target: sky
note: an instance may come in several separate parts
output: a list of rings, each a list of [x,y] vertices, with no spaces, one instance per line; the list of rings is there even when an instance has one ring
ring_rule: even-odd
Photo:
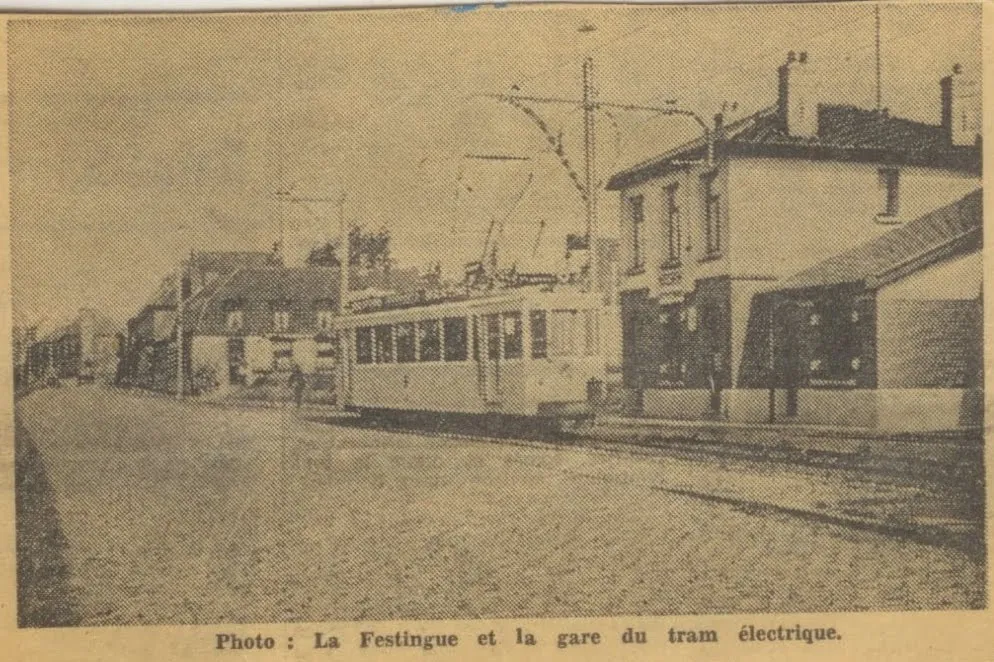
[[[11,252],[14,324],[58,323],[84,307],[95,307],[120,322],[135,314],[165,274],[192,250],[270,250],[283,226],[289,248],[334,238],[341,210],[350,222],[391,229],[394,255],[402,265],[440,264],[452,276],[481,255],[485,231],[494,221],[505,224],[498,255],[502,265],[549,272],[561,266],[565,234],[584,232],[584,204],[537,126],[521,110],[483,95],[503,92],[580,99],[582,60],[593,57],[595,89],[601,100],[655,106],[670,100],[707,118],[724,108],[730,121],[775,102],[777,68],[790,50],[806,51],[822,82],[822,100],[872,108],[875,103],[875,18],[872,4],[814,5],[482,7],[471,12],[443,8],[222,15],[40,18],[11,21],[7,31],[10,128]],[[979,4],[883,5],[880,10],[882,102],[893,115],[939,123],[939,79],[956,63],[979,72],[982,51]],[[693,120],[621,111],[597,116],[597,175],[601,183],[613,172],[699,135]],[[582,113],[576,105],[532,105],[563,142],[568,156],[582,178]],[[616,234],[618,194],[599,194],[599,232]],[[289,189],[306,203],[279,203],[275,191]],[[494,161],[465,158],[469,154],[501,154],[520,159]]]

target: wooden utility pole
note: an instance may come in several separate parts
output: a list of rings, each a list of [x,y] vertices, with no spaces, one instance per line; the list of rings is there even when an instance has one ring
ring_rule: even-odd
[[[596,181],[596,125],[595,121],[596,99],[596,91],[593,78],[593,61],[591,57],[586,57],[583,67],[583,100],[584,122],[585,178],[586,233],[588,256],[588,275],[591,291],[597,291],[597,227],[597,191],[599,187]]]

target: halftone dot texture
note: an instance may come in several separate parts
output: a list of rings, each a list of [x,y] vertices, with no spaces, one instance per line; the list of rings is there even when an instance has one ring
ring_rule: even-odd
[[[527,431],[493,443],[463,431],[427,432],[321,421],[323,402],[293,409],[287,384],[272,387],[277,407],[221,407],[144,391],[87,386],[40,389],[17,400],[18,612],[21,626],[583,616],[983,608],[986,603],[979,461],[960,473],[871,471],[791,460],[679,449],[633,452],[629,442],[658,443],[628,431],[568,445]],[[18,324],[56,323],[91,305],[120,322],[134,314],[190,251],[269,252],[283,227],[286,250],[333,238],[338,221],[335,205],[281,206],[275,190],[332,199],[347,191],[345,215],[369,228],[389,227],[401,266],[442,263],[452,275],[478,254],[493,214],[508,213],[501,264],[560,265],[564,235],[583,230],[583,204],[547,138],[560,132],[573,167],[581,163],[581,115],[574,106],[537,108],[551,132],[543,135],[527,114],[478,95],[503,92],[574,98],[583,56],[594,56],[599,97],[656,106],[674,99],[708,117],[726,107],[730,123],[776,102],[776,70],[789,50],[806,50],[826,75],[826,101],[872,108],[876,98],[873,6],[512,8],[456,14],[442,10],[191,17],[92,17],[11,21],[9,30],[13,307]],[[955,62],[980,70],[978,6],[886,6],[882,10],[882,100],[892,116],[939,123],[939,82]],[[615,111],[600,118],[599,180],[698,136],[695,124]],[[947,456],[958,440],[910,439],[928,461],[959,466]],[[618,194],[601,192],[599,213],[606,234],[617,233]],[[529,156],[506,167],[464,159],[467,153]],[[754,197],[807,196],[771,179]],[[808,234],[826,252],[841,238]],[[259,288],[285,287],[263,275]],[[452,388],[440,372],[433,388]]]

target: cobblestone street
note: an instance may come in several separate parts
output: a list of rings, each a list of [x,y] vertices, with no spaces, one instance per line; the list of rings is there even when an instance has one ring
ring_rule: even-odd
[[[21,606],[43,604],[46,590],[69,592],[64,622],[83,624],[189,623],[714,613],[781,611],[963,609],[983,607],[984,563],[958,550],[680,494],[675,489],[717,494],[722,489],[706,459],[652,457],[570,448],[512,445],[331,425],[307,420],[292,409],[234,409],[203,406],[87,386],[38,391],[18,401],[18,551],[38,549],[40,539],[61,541],[46,547],[49,563],[65,571],[47,575],[66,585],[39,588],[21,565]],[[802,486],[811,479],[780,466],[783,484]],[[743,471],[727,464],[719,470],[750,479]]]

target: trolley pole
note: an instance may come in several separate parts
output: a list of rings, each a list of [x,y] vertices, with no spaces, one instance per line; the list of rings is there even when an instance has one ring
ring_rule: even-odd
[[[586,57],[583,66],[583,99],[584,121],[585,171],[586,230],[588,250],[588,274],[591,290],[598,291],[597,270],[597,192],[598,186],[596,182],[596,132],[595,111],[597,107],[594,83],[594,66],[592,57]]]

